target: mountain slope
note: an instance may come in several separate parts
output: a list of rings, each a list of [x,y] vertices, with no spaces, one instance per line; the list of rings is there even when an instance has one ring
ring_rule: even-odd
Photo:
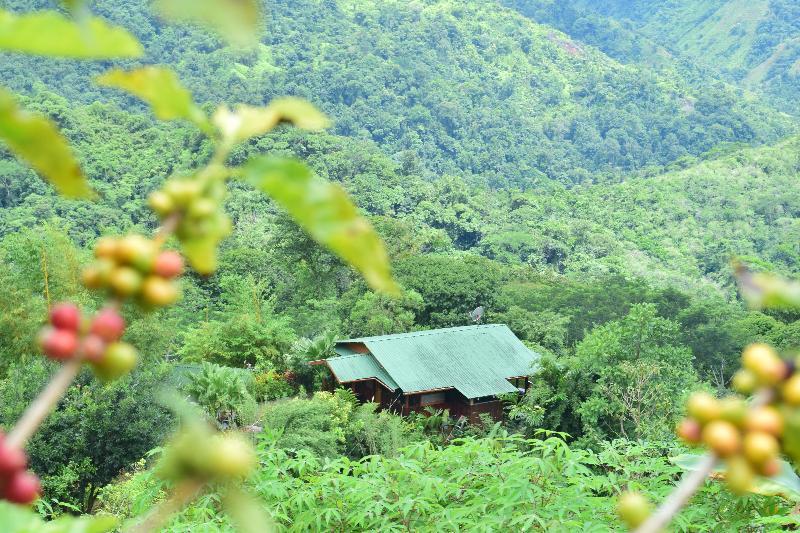
[[[599,33],[586,23],[595,15],[610,17],[623,27],[648,40],[657,43],[678,56],[718,70],[724,75],[750,89],[762,91],[783,108],[795,114],[800,113],[800,4],[794,0],[678,0],[670,2],[651,0],[578,0],[565,7],[548,0],[534,0],[530,2],[507,0],[509,4],[530,15],[536,13],[537,19],[549,23],[556,13],[561,15],[560,27],[571,30],[571,35],[578,39],[588,37],[590,42],[597,44],[592,37],[597,37]],[[619,44],[607,44],[621,36],[605,32],[602,38],[606,46],[620,48]],[[622,36],[626,40],[631,40],[630,36]],[[565,11],[570,12],[565,20]]]
[[[149,15],[142,0],[97,1],[97,12],[132,28],[147,45],[147,61],[173,64],[200,100],[263,102],[278,94],[299,94],[314,100],[335,118],[337,134],[374,141],[394,160],[412,160],[430,178],[457,173],[494,186],[516,185],[530,187],[550,178],[569,185],[619,177],[625,172],[666,164],[687,154],[700,154],[723,142],[770,143],[796,127],[785,117],[722,83],[689,84],[678,76],[662,77],[643,67],[620,64],[592,48],[578,44],[551,27],[535,24],[518,13],[487,1],[356,1],[276,0],[269,2],[270,20],[260,47],[247,51],[231,50],[203,33],[188,28],[164,26]],[[91,86],[90,77],[108,67],[7,56],[0,60],[0,74],[15,90],[31,90],[31,74],[73,99],[87,101],[109,96],[127,107],[132,101]]]
[[[582,187],[545,196],[529,195],[525,201],[518,199],[510,207],[508,218],[488,235],[479,246],[492,257],[505,241],[497,237],[524,228],[540,248],[530,255],[538,262],[550,257],[549,265],[569,274],[610,271],[640,276],[663,285],[690,286],[700,280],[719,286],[731,286],[730,259],[741,257],[761,268],[792,274],[800,273],[800,189],[800,138],[796,137],[769,147],[742,149],[649,179],[632,179],[620,184]]]

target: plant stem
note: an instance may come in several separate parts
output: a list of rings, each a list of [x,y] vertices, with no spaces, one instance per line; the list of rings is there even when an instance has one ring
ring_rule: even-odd
[[[650,515],[646,522],[636,529],[634,533],[656,533],[662,531],[669,523],[674,515],[678,513],[703,483],[706,478],[713,470],[719,458],[714,454],[706,454],[696,469],[684,475],[681,482],[677,487],[662,503],[655,512]]]
[[[13,447],[23,448],[28,440],[35,432],[44,419],[49,415],[75,378],[80,370],[81,359],[74,359],[63,364],[59,370],[53,377],[45,388],[29,406],[7,437],[6,442]]]
[[[189,479],[176,486],[171,495],[168,499],[160,503],[147,514],[143,521],[124,529],[124,533],[147,533],[158,531],[171,516],[183,508],[194,499],[203,487],[203,482],[195,479]]]
[[[669,523],[675,514],[681,510],[700,487],[705,479],[713,470],[719,459],[716,454],[710,453],[704,456],[696,469],[684,475],[680,483],[640,527],[636,529],[634,533],[657,533],[663,530]],[[764,389],[754,396],[748,408],[756,408],[769,404],[774,398],[774,391],[770,389]]]

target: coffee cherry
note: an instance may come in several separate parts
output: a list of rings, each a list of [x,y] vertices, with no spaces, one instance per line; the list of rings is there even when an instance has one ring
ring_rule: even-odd
[[[743,494],[751,490],[755,481],[755,473],[751,465],[742,456],[735,456],[728,459],[725,479],[731,491],[737,494]]]
[[[131,265],[143,272],[149,272],[152,268],[158,251],[157,246],[154,242],[140,235],[127,235],[119,243],[115,257],[119,262]]]
[[[706,423],[719,417],[721,413],[721,407],[719,401],[711,395],[705,392],[696,392],[691,395],[687,401],[687,412],[690,417],[702,423]]]
[[[685,442],[692,445],[697,444],[701,441],[701,433],[702,429],[700,424],[694,419],[687,418],[682,420],[678,426],[677,431],[678,436]]]
[[[107,285],[111,274],[116,266],[115,262],[107,258],[100,258],[91,265],[85,268],[82,273],[82,282],[87,288],[94,289],[102,288]]]
[[[738,452],[741,446],[741,438],[739,432],[735,426],[729,422],[720,420],[715,420],[708,423],[704,428],[702,432],[702,438],[706,445],[708,446],[721,457],[728,457]]]
[[[800,405],[800,374],[795,374],[785,382],[781,390],[783,399],[787,404],[795,406]]]
[[[778,356],[774,349],[765,344],[757,343],[749,345],[744,351],[742,358],[743,362],[743,366],[755,374],[760,383],[767,385],[773,385],[785,378],[787,369],[786,365]]]
[[[747,369],[741,369],[735,373],[732,379],[732,385],[733,389],[742,394],[748,395],[754,392],[758,386],[758,379],[756,375]]]
[[[95,244],[94,253],[97,258],[113,258],[116,253],[118,243],[118,239],[111,237],[100,237]]]
[[[188,206],[194,199],[200,196],[201,192],[201,184],[197,181],[186,179],[174,179],[167,182],[164,186],[163,190],[177,206],[184,207]]]
[[[777,457],[780,450],[780,446],[778,440],[771,434],[759,431],[751,431],[746,434],[743,441],[743,449],[745,457],[752,463],[758,465],[766,463],[768,461]]]
[[[136,365],[138,358],[137,351],[132,345],[122,342],[115,342],[108,346],[101,360],[93,364],[93,368],[99,377],[104,380],[109,381],[116,379],[130,372]]]
[[[734,396],[730,396],[720,400],[720,418],[729,422],[737,426],[742,426],[747,412],[747,408],[743,400]]]
[[[159,276],[150,276],[145,279],[141,291],[141,296],[145,304],[158,307],[161,307],[173,304],[179,298],[179,291],[174,283]]]
[[[76,305],[71,303],[62,303],[53,307],[50,314],[50,322],[54,327],[68,330],[77,331],[81,322],[81,316],[80,311]]]
[[[153,191],[148,197],[148,204],[154,212],[163,217],[173,212],[175,208],[175,204],[170,196],[162,191]]]
[[[118,340],[124,332],[125,326],[125,322],[123,318],[117,311],[112,308],[105,308],[98,312],[92,321],[90,327],[90,332],[99,337],[106,342],[113,342]]]
[[[760,475],[767,477],[773,477],[780,473],[782,467],[781,462],[777,457],[773,457],[762,464],[757,466],[757,470]]]
[[[635,492],[625,492],[619,498],[617,504],[617,512],[621,519],[631,528],[636,528],[646,521],[652,510],[651,504],[642,494]]]
[[[184,265],[182,257],[175,251],[168,250],[159,254],[154,265],[153,272],[157,275],[166,278],[173,278],[179,276],[183,271]]]
[[[251,445],[241,438],[234,435],[218,435],[213,437],[208,453],[207,462],[207,467],[213,475],[225,478],[237,478],[246,477],[256,466],[257,460]]]
[[[777,437],[780,437],[783,432],[783,418],[776,408],[769,406],[763,406],[749,410],[745,419],[745,427],[747,431],[752,432],[761,431]]]
[[[91,362],[98,362],[103,358],[106,348],[106,342],[99,336],[94,334],[90,334],[81,341],[80,350],[85,360]]]
[[[63,329],[45,328],[40,335],[40,343],[42,351],[50,358],[57,361],[63,361],[68,360],[73,357],[78,347],[78,339],[77,334],[73,331]]]
[[[17,471],[8,481],[3,490],[3,495],[8,501],[18,504],[29,504],[36,500],[41,490],[41,486],[38,477],[28,472],[22,471]]]
[[[11,475],[25,468],[27,463],[27,458],[25,452],[20,448],[9,446],[0,439],[0,478]]]
[[[109,281],[112,288],[117,295],[124,297],[130,296],[136,293],[140,290],[142,283],[142,277],[139,272],[129,267],[117,267],[111,274]]]

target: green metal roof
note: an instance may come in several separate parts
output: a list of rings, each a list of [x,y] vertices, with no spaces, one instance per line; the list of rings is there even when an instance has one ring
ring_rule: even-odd
[[[336,378],[341,383],[349,382],[373,378],[378,379],[392,391],[397,389],[398,385],[376,360],[371,354],[356,354],[327,359],[326,362]]]
[[[442,329],[390,335],[342,340],[337,343],[363,343],[378,364],[395,383],[406,393],[437,389],[454,388],[468,398],[473,398],[517,391],[506,379],[530,374],[540,356],[526,348],[505,324],[493,324]],[[327,359],[329,364],[342,358]]]

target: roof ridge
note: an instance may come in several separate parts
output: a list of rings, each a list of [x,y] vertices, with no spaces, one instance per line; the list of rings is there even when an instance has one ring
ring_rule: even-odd
[[[327,359],[345,359],[350,358],[361,357],[372,356],[374,359],[374,355],[372,353],[366,352],[368,353],[357,353],[345,355],[337,355]]]
[[[338,340],[336,343],[358,342],[376,342],[395,339],[399,337],[417,337],[441,334],[443,333],[470,330],[485,329],[501,327],[508,327],[503,323],[486,324],[459,326],[444,328],[390,334]]]

